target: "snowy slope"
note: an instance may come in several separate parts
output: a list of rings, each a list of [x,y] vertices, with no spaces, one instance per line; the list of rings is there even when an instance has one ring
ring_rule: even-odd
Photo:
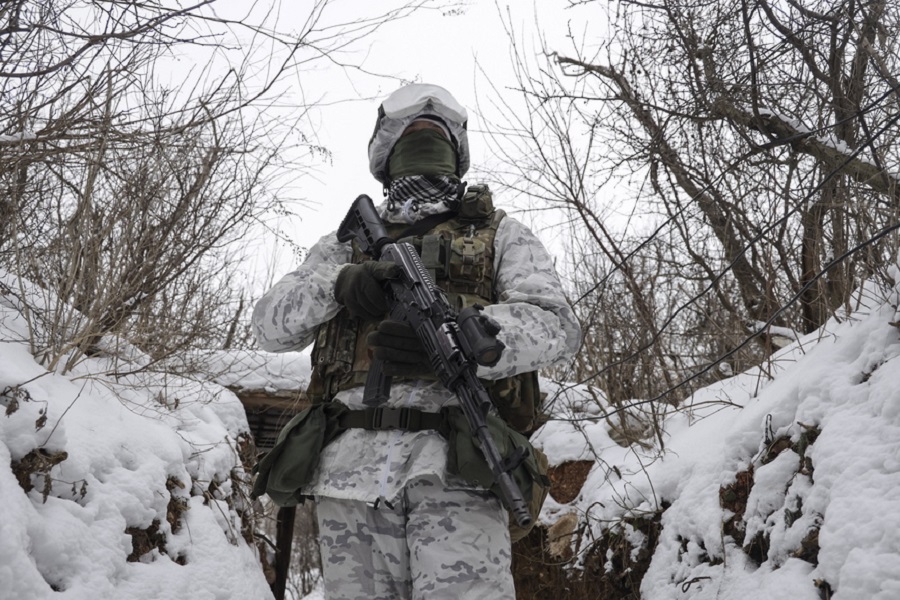
[[[47,372],[29,354],[26,325],[17,309],[18,299],[8,294],[0,297],[0,546],[0,598],[22,600],[50,598],[93,599],[118,598],[139,599],[263,599],[272,597],[255,553],[242,536],[240,510],[245,506],[242,486],[234,483],[247,478],[237,452],[239,438],[248,425],[238,398],[220,386],[176,377],[140,373],[114,378],[104,375],[115,367],[109,358],[90,359],[65,376]],[[140,354],[133,353],[134,362],[116,362],[119,373],[142,365]]]
[[[558,419],[547,423],[533,438],[555,464],[587,459],[594,463],[579,496],[565,505],[548,498],[542,517],[545,525],[561,524],[568,513],[586,529],[571,535],[576,564],[583,564],[591,543],[617,533],[620,547],[606,549],[606,567],[613,568],[623,547],[636,562],[642,549],[651,551],[640,589],[643,599],[732,600],[751,598],[806,600],[900,599],[900,354],[900,292],[869,290],[858,297],[854,310],[780,352],[765,365],[697,392],[681,411],[671,411],[665,422],[665,450],[617,445],[592,398],[581,387],[561,391]],[[231,477],[244,478],[235,449],[247,422],[234,395],[215,384],[139,375],[112,380],[96,374],[109,370],[110,362],[95,358],[64,377],[46,372],[28,353],[25,330],[12,298],[0,298],[0,459],[0,598],[271,598],[254,553],[240,534],[241,496]],[[245,356],[226,384],[257,388],[287,386],[305,378],[306,358]],[[33,463],[26,493],[13,468],[37,448],[45,464]],[[137,558],[134,540],[143,535],[148,541]]]
[[[583,551],[590,539],[600,539],[612,529],[628,541],[634,557],[647,542],[646,529],[632,525],[656,518],[661,529],[640,588],[642,599],[735,600],[750,598],[805,600],[895,600],[900,598],[900,356],[899,291],[862,293],[855,310],[781,352],[763,367],[697,392],[690,401],[690,409],[670,414],[666,422],[666,452],[621,447],[610,439],[607,425],[584,412],[584,390],[567,390],[563,419],[547,423],[535,438],[554,464],[581,459],[596,461],[578,498],[562,506],[549,499],[542,516],[549,525],[572,513],[588,530],[572,537],[572,549]],[[606,567],[614,564],[611,552]]]

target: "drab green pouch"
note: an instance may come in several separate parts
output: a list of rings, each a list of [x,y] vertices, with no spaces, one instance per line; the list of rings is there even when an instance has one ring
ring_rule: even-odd
[[[542,505],[549,491],[548,461],[541,451],[533,447],[526,437],[513,429],[499,417],[489,413],[486,419],[489,431],[502,458],[507,461],[520,447],[525,451],[524,457],[511,473],[527,504],[532,520],[532,526],[524,529],[510,519],[510,535],[513,542],[525,536],[537,521]],[[500,498],[499,487],[489,466],[480,449],[463,412],[457,407],[443,409],[446,416],[440,433],[448,440],[449,450],[447,468],[449,473],[460,477],[468,483],[487,489]]]
[[[304,501],[302,488],[309,483],[318,464],[322,449],[346,429],[339,425],[340,416],[349,409],[340,403],[326,403],[315,405],[306,409],[294,417],[281,431],[272,450],[261,457],[253,471],[256,475],[251,495],[254,499],[267,494],[277,506],[293,506]]]

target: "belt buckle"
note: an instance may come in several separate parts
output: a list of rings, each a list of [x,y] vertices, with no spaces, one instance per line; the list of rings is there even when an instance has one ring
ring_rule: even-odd
[[[375,429],[384,430],[407,429],[409,422],[409,411],[406,409],[377,408],[374,410],[372,422]]]

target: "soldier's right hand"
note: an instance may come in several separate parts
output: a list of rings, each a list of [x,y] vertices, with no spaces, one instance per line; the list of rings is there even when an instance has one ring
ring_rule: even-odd
[[[388,299],[385,291],[384,282],[399,278],[402,272],[399,266],[391,262],[367,261],[362,263],[350,265],[341,270],[335,283],[334,290],[334,297],[338,302],[346,307],[351,317],[367,320],[377,320],[382,318],[388,310]]]

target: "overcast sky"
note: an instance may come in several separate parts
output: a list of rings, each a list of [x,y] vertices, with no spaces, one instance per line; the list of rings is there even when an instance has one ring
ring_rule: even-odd
[[[511,45],[507,30],[512,27],[521,52],[529,56],[533,64],[547,67],[547,60],[540,53],[542,39],[554,50],[571,54],[572,43],[566,38],[570,29],[580,35],[589,30],[591,40],[604,34],[596,28],[603,16],[602,6],[594,3],[570,8],[568,0],[444,0],[446,8],[417,10],[412,16],[392,21],[328,59],[305,47],[298,56],[307,61],[280,80],[279,106],[266,109],[280,117],[285,106],[313,106],[300,123],[300,136],[290,140],[285,152],[314,143],[328,151],[300,158],[301,169],[280,169],[277,182],[279,198],[291,202],[296,218],[279,218],[278,227],[297,247],[309,248],[322,236],[335,230],[355,197],[365,192],[379,203],[383,197],[381,187],[368,171],[367,147],[380,101],[406,81],[433,83],[447,88],[468,111],[472,168],[465,179],[469,184],[480,182],[476,170],[498,163],[491,155],[485,131],[493,130],[488,123],[505,121],[495,108],[500,93],[504,102],[519,104]],[[205,64],[213,54],[224,68],[236,67],[251,53],[250,64],[260,74],[281,63],[284,46],[266,44],[265,35],[252,39],[249,29],[235,25],[230,43],[206,51],[197,46],[160,68],[164,77],[170,68],[175,78],[185,68]],[[273,232],[262,230],[247,240],[252,258],[247,267],[245,284],[259,293],[297,265],[297,256],[289,244],[278,242]],[[328,0],[317,28],[350,22],[390,11],[403,4],[402,0]],[[325,0],[277,0],[267,22],[281,32],[303,31],[312,6]],[[238,22],[259,22],[261,11],[273,5],[267,0],[249,5],[245,0],[221,0],[212,5],[217,15]],[[517,214],[508,194],[496,195],[495,201],[529,225],[553,252],[561,228],[531,222],[530,215]],[[339,62],[362,66],[358,69],[340,67]]]
[[[346,58],[363,60],[366,71],[422,82],[438,84],[448,89],[469,111],[470,146],[474,165],[483,165],[488,159],[486,142],[483,138],[484,120],[478,109],[491,112],[492,85],[501,90],[515,84],[509,40],[503,22],[512,23],[526,46],[537,49],[540,36],[546,36],[563,46],[567,22],[578,15],[567,9],[567,0],[542,0],[539,7],[528,2],[494,2],[490,0],[464,0],[452,11],[427,10],[383,27],[357,47],[358,52]],[[356,196],[364,192],[377,201],[382,197],[381,186],[368,172],[367,144],[372,132],[379,100],[401,85],[399,81],[369,76],[335,67],[302,74],[300,83],[307,100],[322,98],[329,101],[364,98],[318,109],[309,116],[318,142],[331,152],[330,162],[320,161],[313,177],[303,176],[295,181],[296,193],[311,203],[300,210],[303,221],[293,228],[296,243],[308,247],[322,235],[334,229]],[[344,0],[333,5],[334,17],[349,18],[354,8],[366,4],[361,0]],[[469,184],[477,181],[469,176]]]

